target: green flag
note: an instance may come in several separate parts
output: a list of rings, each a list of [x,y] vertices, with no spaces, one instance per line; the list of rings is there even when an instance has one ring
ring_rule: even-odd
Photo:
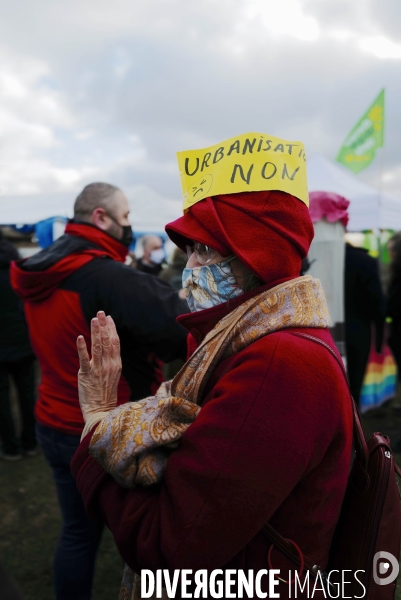
[[[384,94],[385,90],[383,89],[349,134],[346,139],[337,156],[336,160],[344,165],[355,173],[359,173],[370,164],[375,156],[376,150],[383,146],[384,136]]]

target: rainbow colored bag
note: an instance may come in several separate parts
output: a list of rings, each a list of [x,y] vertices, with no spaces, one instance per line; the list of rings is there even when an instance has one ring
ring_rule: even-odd
[[[397,371],[396,364],[388,346],[384,343],[382,353],[376,352],[373,341],[372,341],[367,368],[366,369],[360,397],[360,411],[363,413],[370,409],[378,407],[387,400],[394,397],[396,391]]]

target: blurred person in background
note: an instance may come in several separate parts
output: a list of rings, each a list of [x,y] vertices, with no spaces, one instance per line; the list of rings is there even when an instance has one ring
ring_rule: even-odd
[[[388,342],[397,365],[398,379],[398,385],[397,396],[399,396],[401,389],[401,232],[398,232],[389,240],[387,245],[391,261],[390,272],[390,283],[388,292],[387,307],[387,315],[391,318],[390,331]]]
[[[145,273],[153,275],[158,275],[162,270],[162,266],[166,258],[163,241],[159,236],[153,235],[147,235],[142,238],[143,252],[142,257],[137,260],[136,268]]]
[[[162,270],[159,275],[159,278],[168,283],[175,289],[178,291],[181,298],[185,299],[185,292],[182,288],[182,274],[186,265],[188,258],[187,254],[179,248],[175,247],[167,267]],[[181,359],[177,359],[163,366],[163,370],[166,380],[170,380],[176,375],[185,362]]]
[[[170,284],[174,289],[178,290],[182,290],[182,274],[185,267],[188,259],[187,254],[180,249],[181,248],[176,247],[173,251],[172,255],[167,267],[162,270],[159,275],[160,279]]]
[[[20,259],[18,252],[12,243],[0,237],[0,435],[2,446],[1,458],[8,460],[17,460],[22,458],[23,454],[34,456],[37,452],[37,444],[35,436],[35,420],[34,416],[35,394],[34,356],[30,342],[22,303],[11,287],[9,270],[11,262]],[[12,414],[10,399],[10,376],[16,387],[22,422],[22,431],[18,437]]]
[[[132,268],[137,268],[137,259],[135,253],[136,252],[130,251],[125,262],[125,264],[131,267]]]
[[[57,600],[90,600],[95,558],[103,524],[88,517],[70,471],[70,463],[79,443],[84,424],[78,398],[77,375],[79,365],[76,354],[75,337],[82,332],[90,340],[90,322],[99,309],[107,310],[115,320],[121,340],[123,374],[118,391],[118,404],[138,400],[153,393],[160,384],[161,377],[154,356],[166,362],[186,355],[186,332],[176,321],[176,317],[188,309],[172,288],[158,279],[124,265],[133,236],[129,218],[129,206],[127,198],[119,188],[106,183],[94,183],[86,186],[76,199],[74,207],[74,219],[68,223],[64,234],[53,245],[30,258],[14,264],[11,273],[14,288],[23,300],[32,342],[41,367],[42,375],[36,409],[37,439],[52,470],[63,520],[62,529],[54,561],[54,578]]]
[[[372,329],[373,329],[376,351],[380,352],[382,347],[385,317],[385,301],[380,281],[378,261],[369,255],[367,250],[347,244],[345,255],[345,309],[346,343],[347,367],[351,392],[357,404],[359,405],[360,395],[371,346]]]

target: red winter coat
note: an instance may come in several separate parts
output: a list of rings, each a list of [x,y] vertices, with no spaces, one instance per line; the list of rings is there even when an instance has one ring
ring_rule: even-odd
[[[103,516],[113,534],[122,557],[133,570],[166,568],[171,569],[266,569],[269,543],[260,530],[267,521],[285,537],[295,541],[313,563],[325,568],[330,545],[345,491],[350,464],[352,437],[352,417],[350,395],[341,368],[328,350],[316,343],[293,335],[297,330],[319,337],[335,349],[330,333],[324,329],[287,329],[265,336],[223,362],[216,368],[209,382],[199,415],[183,436],[179,449],[171,454],[163,482],[150,488],[127,490],[119,486],[88,453],[91,432],[84,439],[73,460],[72,469],[89,514]],[[178,318],[198,343],[227,312],[227,305],[220,305],[200,312]],[[293,567],[276,549],[272,555],[273,568],[282,568],[285,580]],[[252,295],[260,292],[260,288],[229,302],[230,311]],[[281,598],[288,597],[287,586],[281,586]]]

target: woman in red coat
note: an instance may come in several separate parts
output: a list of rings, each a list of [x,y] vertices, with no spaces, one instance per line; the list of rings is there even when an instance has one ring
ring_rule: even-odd
[[[81,404],[86,424],[85,433],[72,467],[89,514],[102,516],[112,532],[127,568],[122,598],[141,597],[132,587],[131,570],[140,575],[141,570],[191,569],[223,570],[261,571],[268,568],[269,539],[261,531],[266,522],[298,546],[313,564],[325,569],[348,478],[352,438],[352,416],[350,394],[341,368],[329,348],[337,352],[328,330],[329,320],[321,284],[309,276],[299,277],[302,259],[306,256],[314,232],[306,204],[284,192],[268,191],[224,195],[199,201],[186,214],[166,227],[167,234],[180,247],[188,250],[189,258],[183,278],[191,313],[177,318],[188,331],[189,360],[173,381],[163,385],[156,396],[115,408],[115,392],[120,370],[118,341],[111,319],[100,312],[92,324],[92,362],[88,356],[83,338],[78,340],[81,367],[79,379]],[[275,546],[270,552],[269,565],[282,571],[280,577],[288,581],[288,571],[297,569]],[[281,598],[289,597],[289,585],[281,582],[277,589]],[[267,575],[259,580],[262,592],[270,590]],[[258,597],[256,587],[248,597]]]

